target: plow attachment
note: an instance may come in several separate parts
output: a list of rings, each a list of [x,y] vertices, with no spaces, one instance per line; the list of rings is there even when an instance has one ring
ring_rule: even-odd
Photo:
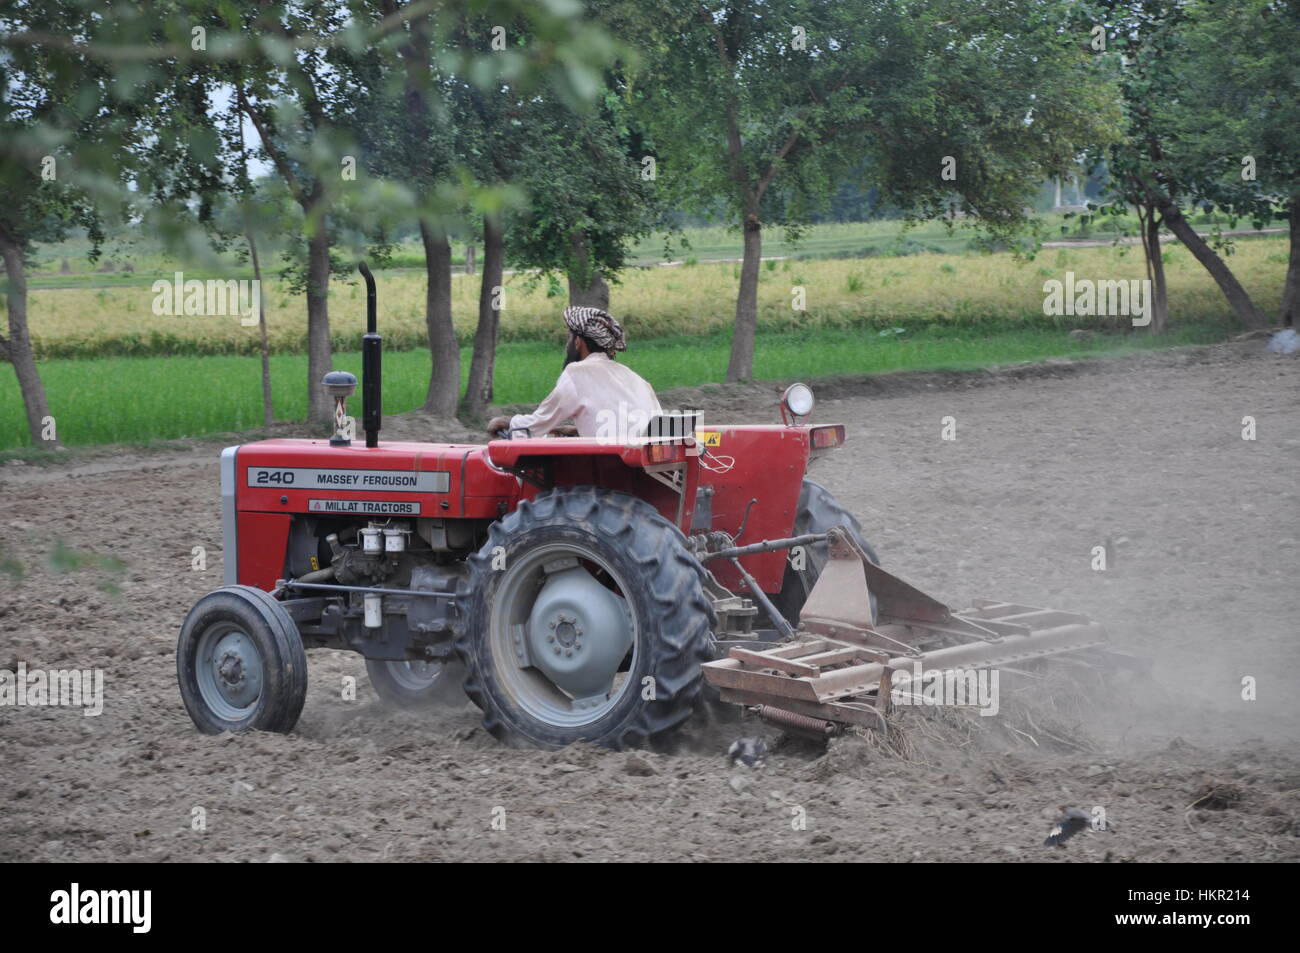
[[[794,637],[769,649],[760,644],[731,648],[729,656],[703,665],[706,680],[720,690],[722,700],[753,707],[765,720],[797,732],[819,736],[832,735],[846,725],[882,728],[897,686],[969,670],[1010,667],[1069,653],[1095,654],[1105,649],[1107,636],[1102,626],[1078,614],[1011,603],[979,600],[971,607],[956,612],[873,563],[846,531],[837,527],[826,534],[828,559],[806,601]]]

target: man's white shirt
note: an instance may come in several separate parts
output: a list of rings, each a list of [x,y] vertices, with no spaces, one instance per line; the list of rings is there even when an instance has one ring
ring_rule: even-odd
[[[649,419],[662,411],[652,387],[631,369],[613,360],[605,352],[593,352],[582,360],[567,364],[554,389],[532,414],[515,414],[510,421],[510,430],[527,429],[532,436],[543,436],[568,419],[572,419],[581,437],[609,437],[620,440],[644,435]]]

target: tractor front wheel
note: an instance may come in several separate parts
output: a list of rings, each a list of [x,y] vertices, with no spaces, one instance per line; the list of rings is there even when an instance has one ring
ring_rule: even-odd
[[[306,654],[296,625],[282,605],[262,590],[247,586],[230,586],[211,592],[196,603],[184,621],[177,644],[177,675],[182,701],[198,729],[207,734],[258,730],[286,733],[295,726],[305,702],[307,683]]]
[[[456,598],[463,612],[455,630],[455,647],[466,668],[465,694],[483,711],[485,728],[503,742],[547,748],[585,741],[615,748],[638,746],[678,725],[690,715],[702,681],[701,663],[712,659],[712,632],[717,620],[703,586],[705,570],[687,549],[681,532],[647,503],[629,495],[588,487],[553,490],[526,502],[490,528],[488,542],[469,559],[470,571]]]

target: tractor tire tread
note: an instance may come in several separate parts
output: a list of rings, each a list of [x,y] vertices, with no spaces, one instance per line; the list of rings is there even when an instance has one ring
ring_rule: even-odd
[[[486,544],[468,558],[470,573],[457,589],[457,604],[463,608],[453,628],[455,648],[466,669],[464,692],[483,712],[483,725],[490,734],[506,743],[555,749],[578,739],[617,749],[640,747],[681,724],[691,714],[703,680],[701,664],[713,658],[713,634],[717,618],[703,588],[707,570],[689,553],[684,535],[647,502],[628,494],[587,486],[551,490],[532,500],[521,501],[515,510],[490,526]],[[656,611],[645,644],[650,657],[643,671],[655,677],[656,698],[634,706],[610,732],[596,736],[562,739],[559,731],[551,732],[536,726],[529,732],[509,722],[492,698],[492,673],[479,663],[477,641],[489,622],[483,599],[490,576],[493,550],[526,530],[545,525],[580,527],[592,535],[611,540],[638,570],[636,582],[645,586],[645,599]]]
[[[177,673],[183,702],[197,728],[205,734],[254,730],[287,733],[296,725],[305,703],[308,675],[305,648],[295,624],[282,605],[265,591],[252,586],[234,585],[215,590],[202,597],[189,612],[182,626],[177,645]],[[265,672],[262,693],[257,709],[242,723],[230,723],[216,717],[203,702],[194,679],[194,665],[199,635],[196,630],[211,612],[243,619],[245,625],[251,617],[266,629],[247,633],[259,644]]]

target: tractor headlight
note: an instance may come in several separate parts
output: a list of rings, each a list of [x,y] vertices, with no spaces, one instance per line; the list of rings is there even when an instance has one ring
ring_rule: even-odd
[[[782,407],[791,417],[796,419],[806,417],[811,414],[815,403],[812,390],[808,385],[801,383],[796,383],[789,386],[785,391],[782,397]]]
[[[343,371],[329,371],[322,380],[322,386],[330,396],[336,399],[349,397],[354,393],[357,385],[357,378],[349,372]]]

